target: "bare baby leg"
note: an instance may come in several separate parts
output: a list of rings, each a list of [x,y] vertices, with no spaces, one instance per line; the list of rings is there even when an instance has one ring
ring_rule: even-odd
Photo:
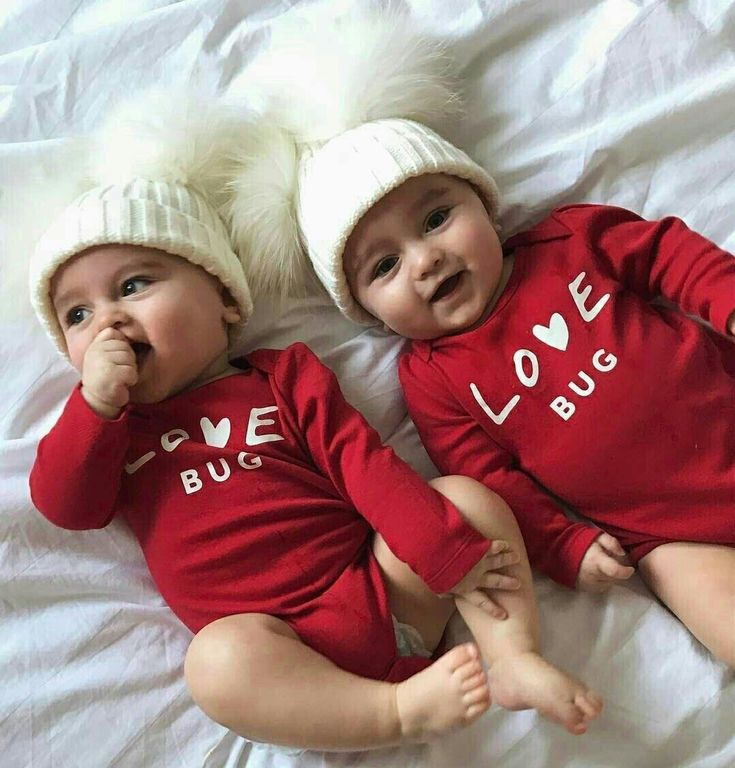
[[[487,684],[476,646],[467,644],[451,649],[431,666],[399,684],[365,679],[345,671],[304,644],[286,623],[265,614],[240,614],[219,619],[201,630],[192,641],[185,662],[186,679],[194,700],[211,718],[251,740],[309,749],[328,750],[358,750],[425,740],[440,733],[469,724],[488,708]]]
[[[441,689],[441,678],[446,676],[445,658],[450,665],[456,663],[450,661],[453,648],[423,673],[415,676],[396,689],[398,709],[406,733],[423,731],[438,733],[449,729],[442,724],[445,717],[433,696],[439,691],[440,696],[449,695],[443,704],[452,708],[464,708],[463,719],[465,723],[472,722],[489,708],[491,700],[487,676],[480,663],[480,654],[475,644],[465,644],[462,658],[469,654],[472,664],[460,666],[461,685]],[[434,652],[442,639],[448,622],[456,610],[453,597],[441,597],[432,592],[420,577],[394,555],[381,536],[375,534],[373,550],[382,571],[392,613],[399,622],[406,624],[418,631],[428,652]]]
[[[677,542],[662,545],[653,550],[639,561],[639,572],[650,588],[687,627],[696,638],[705,645],[714,656],[729,666],[735,669],[735,548],[703,543]]]
[[[494,590],[491,597],[508,615],[503,621],[461,598],[456,599],[457,607],[473,635],[488,666],[490,688],[494,701],[506,709],[517,710],[532,708],[564,726],[571,734],[583,734],[587,729],[587,724],[601,713],[602,700],[584,684],[546,661],[540,654],[539,622],[531,572],[521,534],[511,510],[503,500],[484,486],[466,477],[453,476],[436,479],[432,485],[453,502],[465,519],[489,539],[502,539],[509,543],[512,550],[520,555],[520,562],[504,569],[506,573],[517,578],[521,584],[517,591]]]

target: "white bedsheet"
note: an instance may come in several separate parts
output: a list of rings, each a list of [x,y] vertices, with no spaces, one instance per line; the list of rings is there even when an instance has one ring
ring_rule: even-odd
[[[735,685],[732,672],[714,661],[636,579],[603,598],[569,592],[540,577],[537,583],[547,655],[588,681],[606,697],[606,712],[585,737],[574,738],[530,712],[510,713],[495,708],[471,728],[422,747],[337,755],[306,753],[296,756],[249,744],[206,719],[190,702],[180,668],[190,636],[154,590],[137,545],[122,523],[87,534],[52,528],[31,508],[26,481],[39,437],[50,427],[76,378],[34,323],[23,292],[28,245],[58,203],[58,190],[43,182],[45,172],[73,187],[75,180],[65,138],[93,128],[116,100],[147,86],[192,84],[209,91],[224,90],[293,5],[272,0],[4,0],[0,12],[0,617],[0,767],[77,768],[328,766],[392,768],[490,765],[511,768],[629,768],[731,768],[735,763]],[[530,223],[556,204],[585,201],[621,204],[652,218],[674,213],[725,247],[735,250],[735,8],[724,0],[655,1],[510,0],[494,3],[464,0],[402,2],[418,25],[449,38],[467,74],[470,109],[457,135],[493,172],[501,190],[502,220],[508,234]],[[258,306],[246,347],[277,346],[303,338],[337,371],[349,397],[424,475],[433,471],[405,415],[394,370],[400,342],[381,333],[361,331],[342,320],[320,298],[277,308]],[[336,13],[351,3],[316,1]]]

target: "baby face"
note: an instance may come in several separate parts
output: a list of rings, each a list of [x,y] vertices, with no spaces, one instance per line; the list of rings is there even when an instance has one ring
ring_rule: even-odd
[[[352,295],[360,305],[396,333],[408,338],[429,339],[460,333],[473,327],[484,319],[501,277],[502,267],[502,250],[497,234],[481,199],[470,184],[458,178],[442,174],[428,174],[410,179],[386,195],[363,216],[348,239],[344,256],[344,268]]]
[[[226,293],[220,282],[206,271],[182,258],[155,249],[130,245],[105,245],[88,249],[62,266],[52,279],[51,294],[58,321],[62,329],[71,361],[76,369],[82,372],[86,352],[99,333],[106,328],[114,328],[121,332],[134,351],[138,372],[138,381],[130,390],[130,401],[140,403],[159,402],[174,394],[218,375],[227,367],[228,324],[239,320],[238,310],[223,298]]]

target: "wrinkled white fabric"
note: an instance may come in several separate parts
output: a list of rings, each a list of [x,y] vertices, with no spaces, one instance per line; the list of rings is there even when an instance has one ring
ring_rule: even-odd
[[[431,745],[357,754],[286,753],[244,741],[206,719],[189,699],[180,667],[190,636],[154,590],[136,542],[120,522],[102,531],[79,533],[55,530],[32,509],[25,483],[38,438],[50,427],[76,378],[34,321],[23,281],[29,244],[59,204],[61,186],[74,187],[73,149],[66,138],[95,127],[116,100],[149,86],[191,84],[210,91],[225,89],[291,6],[275,0],[134,0],[5,0],[0,11],[0,501],[0,675],[0,763],[9,766],[84,768],[162,766],[333,768],[350,765],[392,768],[492,765],[507,768],[601,768],[609,766],[660,768],[727,768],[735,764],[735,686],[733,674],[715,662],[637,580],[602,597],[570,593],[542,578],[537,581],[546,654],[600,690],[607,700],[604,714],[583,738],[574,738],[531,712],[509,713],[495,707],[470,729],[444,737]],[[475,0],[406,0],[408,11],[421,27],[449,39],[467,73],[468,114],[452,137],[490,169],[500,188],[501,222],[507,235],[531,223],[555,205],[572,202],[613,202],[652,218],[673,213],[729,250],[735,249],[735,134],[732,129],[735,112],[735,10],[727,0],[578,0],[479,2]],[[394,367],[402,342],[381,332],[350,325],[319,296],[277,308],[259,301],[243,348],[307,341],[338,372],[348,398],[427,476],[433,471],[405,414]],[[315,3],[335,12],[348,4],[330,0]],[[467,637],[456,621],[455,636]]]

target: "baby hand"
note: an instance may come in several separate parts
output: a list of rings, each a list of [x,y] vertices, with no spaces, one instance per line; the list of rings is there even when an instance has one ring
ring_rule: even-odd
[[[82,395],[93,411],[103,418],[116,419],[120,411],[129,401],[129,389],[137,382],[138,374],[135,354],[126,337],[117,329],[109,327],[99,332],[86,351],[83,362],[82,373]]]
[[[727,323],[727,328],[730,335],[735,336],[735,311],[733,311],[729,317]]]
[[[494,540],[486,553],[480,560],[450,592],[459,596],[485,611],[496,618],[503,619],[507,618],[507,612],[490,598],[488,591],[497,589],[510,590],[516,590],[521,586],[518,578],[497,572],[520,561],[518,553],[512,551],[508,543],[501,540]]]
[[[601,533],[588,549],[582,561],[577,579],[577,588],[594,592],[605,592],[617,581],[628,579],[633,574],[635,569],[629,565],[626,554],[616,538],[606,533]]]

